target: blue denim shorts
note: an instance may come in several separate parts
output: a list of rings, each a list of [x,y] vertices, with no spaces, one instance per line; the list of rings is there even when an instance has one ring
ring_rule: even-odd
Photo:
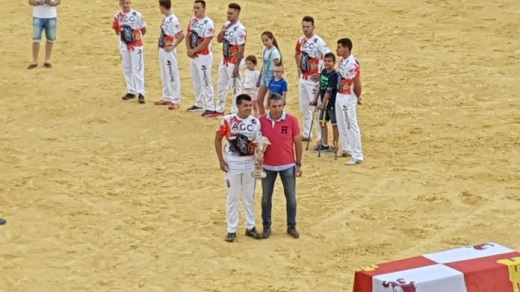
[[[45,29],[46,40],[51,43],[56,40],[57,22],[57,18],[41,18],[33,17],[33,42],[40,42],[42,38],[42,33]]]

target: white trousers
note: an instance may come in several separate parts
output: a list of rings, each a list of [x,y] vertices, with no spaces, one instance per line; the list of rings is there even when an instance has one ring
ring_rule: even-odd
[[[252,229],[255,225],[255,204],[254,197],[255,193],[256,179],[251,175],[255,168],[255,163],[253,159],[240,162],[228,162],[229,171],[225,175],[227,190],[227,206],[226,210],[227,218],[227,231],[234,234],[237,230],[239,222],[239,208],[240,194],[242,194],[246,221],[246,229]]]
[[[311,124],[313,117],[312,115],[313,111],[313,106],[309,106],[310,102],[314,100],[315,94],[318,89],[319,83],[311,80],[299,79],[299,103],[301,112],[303,116],[303,128],[302,137],[312,138]],[[318,140],[321,140],[321,129],[317,120],[320,115],[317,115],[312,126],[317,132]]]
[[[168,52],[166,52],[163,48],[159,48],[159,54],[161,77],[163,89],[163,100],[174,103],[180,104],[181,100],[181,84],[179,71],[178,67],[177,56],[177,51],[175,50]]]
[[[191,72],[194,89],[196,97],[195,98],[195,105],[206,110],[214,111],[214,90],[212,78],[212,70],[213,54],[209,53],[208,55],[199,55],[196,57],[191,59]]]
[[[236,65],[231,63],[225,65],[221,59],[219,66],[218,77],[218,99],[216,105],[216,112],[225,112],[226,102],[227,97],[229,88],[231,86],[233,97],[231,108],[231,113],[237,113],[238,111],[236,104],[236,97],[241,94],[242,88],[242,83],[240,75],[242,71],[244,62],[239,63],[239,76],[235,78],[232,77],[234,69]]]
[[[142,46],[136,47],[132,50],[128,50],[127,45],[121,42],[120,51],[122,59],[122,67],[126,82],[127,88],[127,92],[131,94],[140,94],[145,95],[144,74],[144,50]]]
[[[354,94],[349,95],[337,93],[336,98],[335,109],[338,129],[341,143],[343,150],[350,154],[354,160],[364,160],[361,141],[361,134],[357,118],[357,96]]]

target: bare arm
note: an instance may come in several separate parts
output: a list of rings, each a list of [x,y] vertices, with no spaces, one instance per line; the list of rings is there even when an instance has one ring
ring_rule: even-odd
[[[215,136],[214,144],[216,153],[219,161],[220,167],[222,171],[226,172],[228,171],[228,167],[223,157],[222,144],[222,142],[223,136],[221,136],[217,133]]]
[[[45,0],[28,0],[28,4],[32,6],[36,6],[45,4]]]
[[[141,28],[141,32],[143,36],[146,34],[146,27],[142,27],[144,28]]]
[[[301,54],[297,52],[295,52],[295,60],[297,68],[298,76],[299,78],[301,75]]]
[[[217,39],[218,43],[222,43],[223,42],[223,38],[225,34],[226,29],[227,29],[226,25],[224,25],[221,30],[217,36]]]
[[[240,64],[243,58],[245,49],[245,43],[244,45],[240,45],[236,56],[237,58],[237,64],[234,68],[233,72],[233,76],[231,77],[235,78],[239,76],[239,70]]]
[[[176,40],[173,44],[173,48],[171,49],[174,49],[181,43],[184,38],[185,37],[183,32],[182,31],[178,33],[175,36]]]
[[[57,6],[61,4],[61,0],[47,0],[46,3],[50,6]]]
[[[358,75],[353,79],[354,87],[354,91],[357,96],[358,102],[358,104],[361,104],[362,100],[361,97],[362,91],[362,87],[360,75]]]
[[[276,65],[280,65],[280,59],[278,58],[274,59],[273,60],[274,64]]]
[[[208,48],[209,44],[210,44],[212,39],[213,39],[213,35],[212,37],[208,37],[204,38],[203,42],[198,45],[193,49],[193,53],[195,54]]]

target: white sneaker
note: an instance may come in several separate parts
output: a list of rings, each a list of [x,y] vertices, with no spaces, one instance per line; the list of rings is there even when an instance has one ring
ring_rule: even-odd
[[[349,160],[344,164],[349,165],[355,165],[363,163],[363,162],[364,161],[360,160],[351,159]]]

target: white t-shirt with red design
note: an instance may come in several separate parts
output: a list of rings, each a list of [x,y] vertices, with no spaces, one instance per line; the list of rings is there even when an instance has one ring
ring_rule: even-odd
[[[325,54],[330,52],[330,50],[327,46],[325,42],[322,38],[315,34],[309,38],[303,36],[298,39],[295,50],[296,54],[300,55],[300,60],[303,62],[308,62],[308,64],[304,64],[309,70],[302,70],[302,77],[305,78],[313,74],[319,74],[321,70],[320,66],[320,62]]]
[[[141,13],[133,9],[131,9],[128,13],[120,12],[116,13],[114,16],[112,27],[114,29],[121,32],[124,26],[128,26],[132,28],[134,36],[134,43],[126,43],[121,40],[120,39],[121,45],[125,45],[129,48],[143,46],[142,35],[141,29],[146,28],[146,23]]]
[[[213,37],[215,32],[215,28],[214,23],[210,18],[206,16],[206,17],[200,19],[196,17],[191,17],[188,28],[188,38],[191,35],[189,34],[196,35],[197,39],[197,45],[203,42],[204,38]],[[212,49],[211,42],[206,49],[197,53],[197,54],[206,55],[210,53]],[[194,48],[194,44],[195,42],[190,39],[191,47]],[[191,37],[195,38],[194,36]]]
[[[175,41],[175,35],[183,31],[178,19],[174,14],[170,14],[170,15],[165,17],[162,24],[161,25],[161,35],[159,41],[159,47],[163,49],[165,45],[174,43]]]
[[[252,141],[259,139],[262,136],[260,123],[258,119],[251,115],[244,119],[242,119],[236,114],[231,114],[222,118],[221,124],[216,131],[219,135],[225,137],[228,141],[224,151],[227,162],[249,160],[254,161],[255,146]]]
[[[339,80],[338,93],[348,95],[355,94],[354,89],[354,84],[353,80],[361,74],[361,68],[359,63],[352,54],[346,58],[342,58],[339,62],[338,72],[340,76]]]
[[[223,38],[223,51],[224,63],[231,63],[236,64],[238,60],[237,59],[237,54],[241,45],[245,45],[246,41],[247,33],[244,25],[239,21],[229,27],[231,21],[227,21],[224,25],[229,26],[225,31]]]

